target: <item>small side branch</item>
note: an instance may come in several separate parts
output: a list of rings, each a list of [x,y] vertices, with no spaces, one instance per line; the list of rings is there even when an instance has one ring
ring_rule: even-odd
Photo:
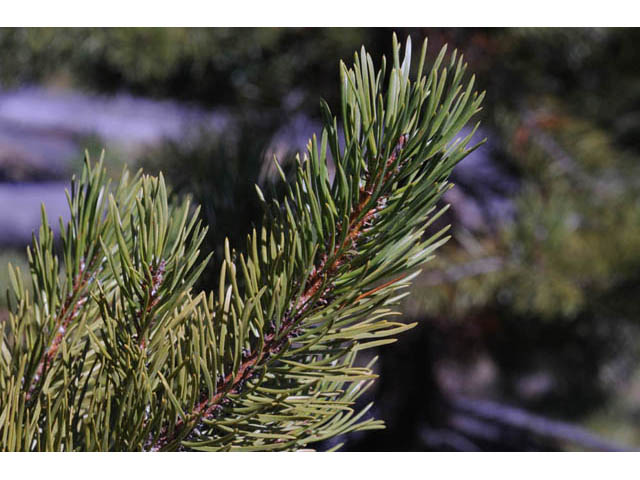
[[[27,401],[31,400],[38,387],[42,379],[44,374],[55,358],[72,320],[76,318],[79,311],[87,300],[87,296],[81,294],[88,284],[92,276],[91,271],[97,257],[94,257],[87,267],[82,260],[79,271],[76,276],[71,290],[56,319],[55,326],[55,335],[50,345],[44,352],[33,377],[26,397]]]

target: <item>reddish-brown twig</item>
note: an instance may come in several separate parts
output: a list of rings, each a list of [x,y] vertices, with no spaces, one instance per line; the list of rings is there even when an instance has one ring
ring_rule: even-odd
[[[84,260],[81,262],[78,274],[76,275],[70,292],[55,321],[55,335],[50,345],[44,352],[33,377],[28,391],[26,397],[27,402],[31,399],[44,373],[54,360],[57,354],[71,321],[76,318],[78,311],[87,300],[87,296],[82,296],[81,293],[86,286],[91,277],[90,273],[93,265],[97,257],[95,255],[86,267]]]
[[[290,339],[288,335],[279,335],[283,332],[291,331],[300,318],[314,305],[322,301],[330,289],[329,285],[321,294],[317,293],[344,262],[350,245],[355,245],[362,234],[363,229],[380,210],[380,203],[376,201],[376,206],[364,211],[372,202],[374,189],[385,183],[398,171],[400,154],[408,139],[407,135],[401,135],[385,166],[387,171],[381,181],[381,172],[373,179],[369,178],[364,186],[360,190],[360,200],[350,216],[344,241],[335,247],[329,256],[325,253],[306,281],[306,286],[298,301],[284,318],[279,331],[266,335],[261,351],[250,353],[240,365],[236,372],[228,374],[216,383],[216,393],[198,403],[186,419],[181,418],[177,421],[171,436],[166,433],[160,437],[152,449],[156,451],[173,442],[188,424],[193,429],[201,418],[208,418],[219,408],[222,401],[228,393],[237,393],[238,388],[261,362],[271,355],[278,352]],[[364,298],[402,279],[404,275],[362,294],[357,300]],[[339,224],[335,236],[340,236],[342,230]],[[315,303],[310,301],[316,297]],[[332,261],[327,264],[329,257]]]

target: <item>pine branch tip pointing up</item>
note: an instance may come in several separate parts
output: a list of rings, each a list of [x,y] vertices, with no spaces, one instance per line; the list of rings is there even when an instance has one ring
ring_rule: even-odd
[[[93,166],[87,153],[80,179],[73,178],[68,195],[70,221],[60,231],[61,249],[57,251],[43,211],[43,227],[28,251],[33,295],[20,279],[19,271],[9,270],[14,302],[0,341],[0,448],[4,450],[266,450],[299,450],[326,439],[357,430],[382,429],[383,423],[370,417],[369,405],[358,412],[356,403],[376,379],[372,362],[363,367],[359,352],[391,343],[416,324],[390,320],[419,270],[446,240],[446,228],[432,233],[430,226],[446,208],[439,205],[453,167],[480,144],[467,148],[472,136],[456,141],[463,128],[479,110],[483,95],[473,91],[474,76],[469,81],[456,51],[445,68],[443,47],[430,70],[426,68],[426,40],[421,49],[416,82],[411,79],[411,41],[407,38],[401,63],[401,46],[393,34],[393,61],[377,70],[364,47],[351,69],[340,61],[340,118],[334,116],[326,102],[320,102],[324,130],[310,139],[305,156],[299,157],[284,199],[268,199],[257,184],[255,190],[266,211],[261,226],[248,233],[245,250],[225,240],[219,283],[200,293],[193,287],[211,257],[200,252],[206,230],[187,200],[175,202],[163,178],[123,172],[120,183],[111,188],[101,159]],[[286,182],[283,169],[274,158],[279,175]],[[330,175],[329,156],[335,169]]]

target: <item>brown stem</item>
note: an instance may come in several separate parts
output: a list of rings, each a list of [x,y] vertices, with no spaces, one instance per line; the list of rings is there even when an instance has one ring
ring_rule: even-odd
[[[323,281],[323,277],[333,274],[342,263],[345,256],[344,251],[339,257],[338,254],[351,244],[355,244],[362,232],[362,227],[380,210],[377,206],[367,211],[365,215],[361,216],[364,210],[371,200],[373,193],[373,188],[379,180],[382,172],[381,170],[373,181],[369,178],[365,186],[360,189],[360,194],[361,200],[350,216],[349,226],[347,231],[349,232],[343,243],[335,248],[331,255],[334,259],[331,264],[327,268],[325,256],[318,269],[315,269],[307,282],[309,286],[302,295],[296,307],[300,308],[304,307],[307,303],[317,292],[321,286]],[[386,183],[394,172],[394,168],[400,153],[406,144],[407,139],[407,135],[401,135],[395,148],[386,163],[387,170],[382,184]],[[339,235],[340,229],[338,228],[337,234]]]
[[[31,399],[45,371],[55,358],[66,333],[70,323],[77,315],[78,310],[87,300],[86,296],[79,298],[72,305],[72,300],[77,297],[87,284],[90,278],[89,274],[95,261],[98,256],[94,256],[90,262],[89,266],[86,268],[83,260],[80,266],[80,271],[75,277],[71,292],[64,303],[56,320],[55,328],[56,332],[54,337],[50,345],[43,354],[31,383],[29,390],[26,396],[27,401]]]
[[[160,299],[158,292],[163,282],[166,264],[165,260],[162,259],[155,270],[151,269],[152,279],[151,285],[148,286],[149,300],[143,314],[141,309],[137,316],[138,318],[138,324],[137,333],[141,349],[146,349],[146,337],[142,331],[142,321],[145,316],[148,315]]]
[[[387,182],[393,174],[397,172],[399,155],[406,144],[407,136],[402,134],[386,163],[387,172],[380,184],[381,172],[372,181],[370,177],[360,191],[360,201],[350,216],[347,234],[344,241],[333,249],[330,257],[325,254],[319,264],[312,272],[306,282],[306,287],[298,302],[285,317],[278,333],[292,329],[299,320],[312,305],[322,301],[330,288],[325,289],[316,302],[309,303],[318,293],[324,282],[331,277],[344,262],[348,246],[356,244],[362,233],[364,227],[381,208],[377,205],[364,213],[365,209],[372,199],[374,188]],[[158,450],[175,440],[183,428],[188,425],[195,425],[200,419],[209,417],[218,409],[225,396],[230,393],[235,393],[257,365],[270,355],[278,352],[290,338],[286,335],[280,336],[274,333],[266,335],[263,349],[259,352],[253,352],[241,363],[236,374],[229,373],[216,384],[216,394],[201,401],[191,412],[187,421],[181,418],[177,422],[172,436],[162,435],[152,450]],[[360,299],[403,278],[402,276],[358,297]],[[338,225],[336,235],[340,235],[342,228]],[[328,258],[333,258],[330,264],[326,263]]]

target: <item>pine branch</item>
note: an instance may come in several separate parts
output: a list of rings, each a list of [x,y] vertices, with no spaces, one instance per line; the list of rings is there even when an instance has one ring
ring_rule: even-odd
[[[246,359],[218,382],[213,396],[204,396],[190,413],[187,420],[179,419],[171,436],[164,436],[156,448],[164,448],[181,438],[185,431],[222,410],[221,403],[230,400],[229,396],[242,393],[242,386],[254,377],[258,366],[267,367],[273,359],[283,361],[292,346],[317,319],[312,315],[338,316],[349,307],[367,300],[376,307],[380,307],[380,296],[386,300],[394,288],[406,286],[409,279],[405,273],[374,288],[363,291],[368,282],[362,282],[349,290],[349,298],[337,302],[337,281],[355,265],[364,263],[364,257],[371,257],[369,252],[361,252],[367,240],[366,235],[375,232],[376,226],[384,225],[383,214],[389,211],[397,211],[402,207],[397,197],[393,197],[393,186],[399,191],[405,168],[411,168],[409,157],[402,154],[411,136],[398,128],[399,134],[393,143],[379,130],[381,142],[372,145],[385,145],[391,152],[383,162],[372,156],[367,160],[371,168],[363,171],[355,197],[348,191],[343,192],[353,197],[341,215],[332,215],[330,191],[337,192],[338,181],[331,183],[326,172],[326,156],[320,153],[314,139],[309,147],[309,157],[304,161],[300,161],[295,191],[291,189],[283,210],[276,201],[272,233],[263,228],[261,242],[257,241],[256,232],[249,238],[247,252],[256,251],[267,247],[266,239],[275,237],[273,230],[286,233],[278,248],[285,252],[294,252],[295,241],[287,242],[305,220],[312,233],[305,238],[323,237],[323,222],[328,218],[336,222],[331,228],[331,237],[307,247],[314,259],[310,274],[306,275],[308,261],[300,261],[299,278],[293,285],[305,285],[300,292],[289,296],[289,309],[276,317],[281,321],[251,350],[252,339],[247,340]],[[248,287],[247,300],[264,296],[278,286],[277,280],[272,282],[265,292],[259,291],[255,279],[260,276],[260,258],[255,254],[247,260],[240,254],[245,286],[254,282],[254,288]],[[326,121],[320,152],[326,152],[327,143],[338,146],[334,119]],[[350,158],[343,156],[335,147],[333,151],[340,175],[341,159],[347,168],[352,167],[346,163]],[[357,112],[363,112],[366,99],[356,98],[351,106]],[[433,201],[426,202],[430,209],[444,190],[442,186],[431,194]],[[385,325],[378,325],[379,330],[371,329],[377,339],[386,336]],[[433,249],[427,247],[436,237],[416,248],[424,255]],[[232,272],[236,269],[228,253],[225,267]],[[219,305],[223,304],[227,297],[222,295],[225,282],[221,282]],[[394,334],[411,326],[393,324]],[[323,213],[313,211],[324,203],[329,207]],[[327,322],[326,333],[332,332],[334,320]],[[343,80],[353,75],[343,67]],[[372,345],[386,344],[389,340],[376,340]],[[477,111],[477,104],[472,104],[469,116]],[[415,230],[421,234],[424,228],[424,222]],[[232,294],[241,295],[240,291],[234,286]],[[244,301],[238,304],[238,311],[243,311]],[[308,315],[314,320],[305,324],[304,320]],[[263,267],[268,268],[270,262],[263,259]],[[358,132],[352,132],[352,139],[358,139]],[[342,354],[346,354],[350,347],[343,347]],[[366,151],[367,145],[360,145],[361,151]],[[353,82],[354,93],[360,93]],[[415,138],[417,129],[415,125],[412,134]],[[408,59],[403,63],[408,71]],[[460,61],[456,77],[460,76]],[[302,198],[306,190],[308,201]],[[317,215],[314,220],[307,212]],[[331,118],[327,110],[324,118]],[[344,118],[344,123],[348,124],[350,119]],[[407,81],[405,91],[410,91]],[[445,174],[440,179],[443,186]],[[313,343],[318,346],[322,340]],[[384,277],[380,274],[375,280]],[[314,193],[320,198],[313,198]]]
[[[313,272],[307,280],[307,285],[296,306],[287,313],[278,334],[272,333],[265,337],[264,346],[258,351],[243,353],[247,358],[243,361],[235,375],[230,373],[223,379],[218,382],[217,392],[212,398],[204,398],[194,409],[190,416],[192,420],[185,422],[178,420],[173,438],[161,438],[160,443],[153,448],[157,450],[174,440],[176,435],[189,424],[195,424],[203,418],[209,418],[219,407],[220,403],[228,393],[238,393],[240,385],[247,381],[251,376],[251,372],[264,360],[280,352],[292,338],[292,334],[300,319],[310,307],[310,301],[318,292],[321,287],[334,273],[344,260],[345,254],[345,247],[350,244],[355,245],[362,234],[362,228],[370,218],[380,210],[377,206],[362,214],[370,200],[372,186],[367,183],[367,188],[361,188],[363,199],[351,215],[345,240],[342,245],[335,247],[332,255],[334,259],[331,264],[327,264],[327,255],[323,256],[319,266],[313,268]],[[406,136],[401,136],[397,145],[387,163],[388,167],[393,166],[406,140]],[[356,302],[402,279],[405,275],[379,286],[359,296]],[[331,292],[328,287],[320,296],[316,303],[321,305],[327,302],[326,297]],[[391,172],[387,172],[386,181],[390,176]]]
[[[392,67],[387,76],[385,59],[376,73],[371,57],[362,49],[351,70],[341,63],[341,127],[325,103],[321,105],[325,124],[319,141],[314,135],[303,158],[298,157],[296,177],[283,200],[267,201],[257,189],[266,211],[262,227],[249,233],[244,252],[233,250],[227,241],[217,291],[194,293],[191,288],[207,263],[198,250],[206,233],[188,202],[172,206],[162,177],[125,176],[112,194],[102,168],[87,161],[79,184],[74,180],[70,197],[71,220],[63,233],[62,275],[45,215],[30,258],[34,298],[30,298],[18,272],[10,271],[14,304],[0,347],[0,445],[7,450],[293,450],[350,431],[383,428],[382,421],[364,418],[370,406],[358,412],[353,405],[375,379],[371,364],[361,365],[357,353],[395,341],[395,336],[414,325],[388,320],[421,266],[446,239],[444,229],[429,236],[424,233],[444,210],[436,208],[453,166],[476,147],[466,148],[472,136],[455,138],[478,110],[483,96],[473,92],[473,79],[463,82],[466,66],[455,50],[444,68],[444,48],[425,76],[426,41],[422,49],[415,82],[410,80],[411,44],[408,39],[403,60],[394,36]],[[329,177],[329,156],[335,165],[335,177]]]
[[[80,267],[80,271],[74,281],[71,292],[64,303],[58,316],[55,321],[55,335],[50,345],[44,352],[36,370],[36,373],[32,380],[31,386],[26,397],[27,401],[30,400],[39,382],[47,368],[54,360],[58,352],[58,350],[71,321],[76,318],[78,311],[87,300],[87,296],[82,294],[85,290],[90,276],[87,274],[91,269],[96,259],[95,256],[90,263],[89,268],[84,268],[84,261]]]

